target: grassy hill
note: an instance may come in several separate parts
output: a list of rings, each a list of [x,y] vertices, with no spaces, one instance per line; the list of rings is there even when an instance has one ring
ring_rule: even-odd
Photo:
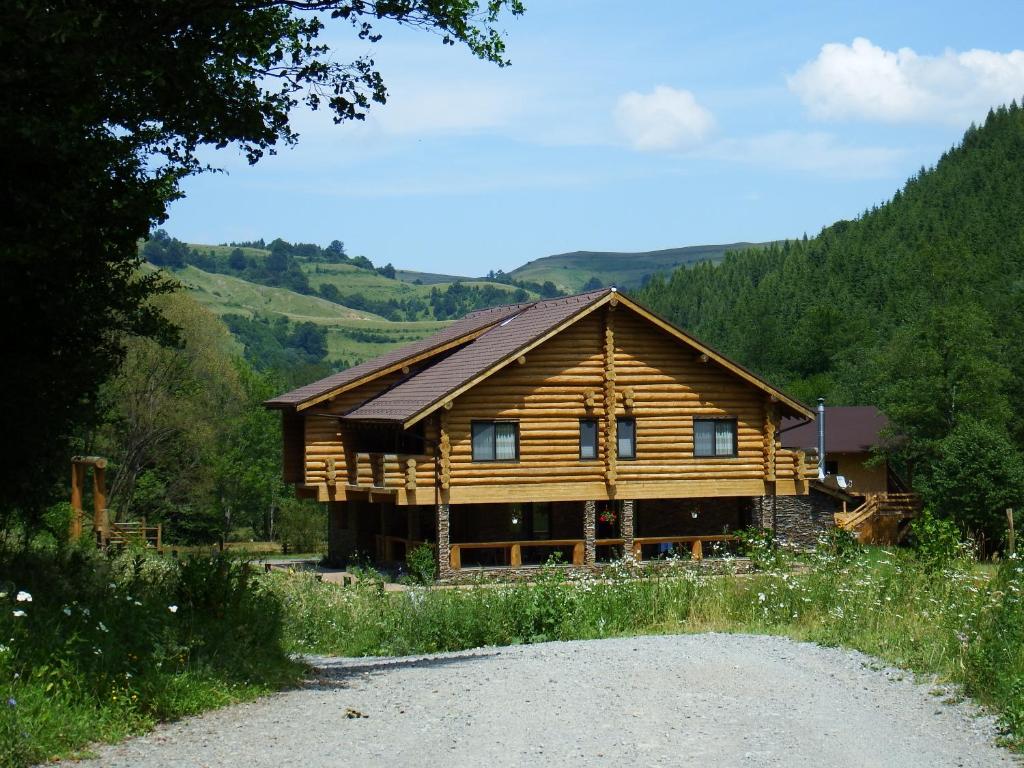
[[[550,281],[560,289],[571,293],[579,292],[592,277],[596,277],[605,285],[615,285],[622,288],[636,288],[643,284],[645,277],[674,270],[680,266],[705,261],[717,262],[722,260],[726,252],[746,249],[758,244],[741,242],[721,245],[702,245],[634,253],[579,251],[549,256],[530,261],[508,273],[514,279],[542,283]]]
[[[360,293],[370,300],[383,301],[394,299],[400,300],[416,297],[424,300],[428,299],[433,289],[444,290],[457,281],[474,286],[490,286],[503,291],[515,290],[508,286],[493,281],[417,272],[396,271],[396,279],[391,279],[374,272],[344,263],[306,263],[301,266],[313,288],[319,289],[322,283],[334,284],[343,294]],[[533,300],[539,295],[535,292],[526,291]],[[411,280],[404,279],[401,275],[414,276]],[[414,283],[415,279],[421,279],[421,284]]]
[[[354,310],[318,297],[300,294],[285,288],[260,285],[229,275],[210,273],[191,266],[174,272],[175,278],[182,282],[199,302],[219,315],[237,314],[252,318],[255,314],[271,315],[281,315],[297,322],[311,321],[319,324],[332,325],[345,320],[370,320],[383,321],[380,317],[368,312]]]

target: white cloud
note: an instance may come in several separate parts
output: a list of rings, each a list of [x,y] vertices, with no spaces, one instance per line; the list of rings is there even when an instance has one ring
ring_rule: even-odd
[[[784,131],[751,137],[721,140],[708,149],[708,154],[715,158],[765,167],[793,170],[843,178],[870,178],[890,176],[898,170],[897,162],[905,156],[903,150],[881,147],[843,145],[833,134],[818,132],[807,133]]]
[[[634,149],[649,151],[661,151],[689,149],[703,142],[714,128],[715,121],[712,113],[699,104],[691,92],[658,85],[652,92],[645,94],[630,92],[621,96],[615,108],[615,117],[618,128]]]
[[[818,56],[788,78],[789,89],[798,95],[813,117],[826,120],[859,119],[892,122],[915,121],[945,121],[959,123],[983,117],[986,109],[1024,96],[1024,51],[1016,50],[1005,53],[976,49],[958,53],[949,49],[939,56],[920,55],[908,47],[889,52],[865,38],[857,37],[851,45],[830,43],[823,46]]]

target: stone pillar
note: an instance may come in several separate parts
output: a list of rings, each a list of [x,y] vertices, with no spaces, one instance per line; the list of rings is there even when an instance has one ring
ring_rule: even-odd
[[[587,501],[584,503],[583,520],[584,546],[584,564],[587,566],[593,566],[596,562],[596,547],[595,543],[596,535],[596,501]]]
[[[624,540],[624,555],[632,556],[634,544],[634,513],[635,505],[634,500],[621,500],[620,527],[620,531],[621,535]]]
[[[450,508],[448,504],[442,503],[436,506],[438,579],[450,578],[453,574],[450,565]]]

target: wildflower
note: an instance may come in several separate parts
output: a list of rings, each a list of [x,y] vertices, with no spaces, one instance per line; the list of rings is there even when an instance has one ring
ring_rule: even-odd
[[[32,602],[32,595],[27,592],[22,590],[17,593],[16,597],[16,601],[21,602]]]
[[[27,613],[23,610],[14,610],[11,614],[15,617],[23,617],[27,616]]]
[[[12,697],[10,697],[7,701],[8,706],[11,707],[15,707],[17,704],[16,700]]]
[[[765,594],[766,593],[758,593],[758,599],[760,603],[764,603],[765,602],[767,598]]]
[[[172,613],[176,613],[178,610],[178,606],[176,605],[170,605],[169,607],[168,605],[168,610]]]
[[[105,626],[103,622],[99,622],[97,626],[103,632],[109,632],[108,628]]]
[[[62,611],[65,615],[70,617],[72,613],[72,612],[69,606],[63,606]]]

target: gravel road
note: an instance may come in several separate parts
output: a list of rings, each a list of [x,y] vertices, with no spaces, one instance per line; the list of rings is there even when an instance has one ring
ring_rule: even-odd
[[[391,768],[456,765],[511,766],[827,766],[924,768],[1022,765],[996,745],[994,723],[965,704],[943,703],[949,696],[861,654],[769,637],[707,634],[553,643],[399,659],[313,659],[319,678],[300,689],[158,728],[154,733],[116,746],[99,748],[99,757],[76,766],[184,767],[387,766]]]

